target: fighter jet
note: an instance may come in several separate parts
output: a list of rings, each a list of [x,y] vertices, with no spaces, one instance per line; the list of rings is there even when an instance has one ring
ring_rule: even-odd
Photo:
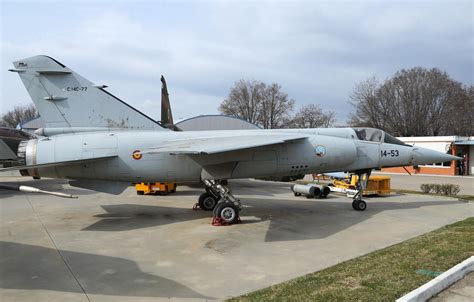
[[[7,170],[17,169],[23,176],[62,178],[69,179],[70,185],[98,191],[119,194],[133,182],[203,182],[206,188],[197,201],[203,210],[213,211],[215,219],[227,224],[238,223],[243,204],[234,196],[226,181],[230,179],[296,175],[300,174],[345,171],[359,174],[358,192],[352,203],[354,210],[364,211],[368,205],[361,198],[364,185],[362,176],[377,168],[428,164],[453,160],[457,157],[423,148],[408,145],[379,129],[359,128],[293,129],[176,132],[169,130],[105,90],[104,86],[94,84],[56,60],[46,56],[36,56],[14,62],[14,68],[9,70],[18,73],[44,121],[46,127],[39,132],[46,137],[20,142],[17,155],[23,166],[2,169]]]

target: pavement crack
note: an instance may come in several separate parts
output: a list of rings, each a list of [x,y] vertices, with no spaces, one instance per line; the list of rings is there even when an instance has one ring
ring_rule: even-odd
[[[43,228],[46,233],[50,239],[51,242],[55,249],[70,273],[85,296],[89,302],[91,301],[89,297],[84,288],[74,273],[72,269],[67,262],[65,258],[57,246],[55,242],[50,233],[46,227],[38,213],[37,213],[28,196],[26,196],[26,200],[27,199],[30,206],[38,221],[39,221]]]

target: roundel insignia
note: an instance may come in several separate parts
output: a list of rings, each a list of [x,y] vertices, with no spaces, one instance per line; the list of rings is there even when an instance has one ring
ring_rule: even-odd
[[[140,150],[137,150],[133,151],[132,155],[133,159],[138,160],[140,160],[142,158],[142,154],[141,154]]]
[[[315,149],[315,154],[319,157],[323,157],[326,153],[326,148],[323,146],[316,146]]]

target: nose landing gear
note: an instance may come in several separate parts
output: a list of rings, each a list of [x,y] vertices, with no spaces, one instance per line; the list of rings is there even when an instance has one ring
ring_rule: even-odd
[[[365,171],[356,173],[358,177],[356,185],[356,193],[353,198],[352,206],[354,210],[359,211],[364,211],[367,207],[366,201],[362,200],[363,191],[367,186],[371,172],[371,170],[367,170],[369,171]]]
[[[365,201],[360,199],[361,200],[353,200],[352,205],[353,209],[359,211],[364,211],[366,209],[367,205]]]

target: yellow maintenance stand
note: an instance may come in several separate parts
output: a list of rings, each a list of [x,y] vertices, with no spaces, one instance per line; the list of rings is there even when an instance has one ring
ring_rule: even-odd
[[[166,183],[154,182],[156,183],[147,183],[141,182],[143,183],[137,183],[135,186],[136,191],[138,195],[167,195],[170,193],[175,193],[176,191],[177,186],[176,182]]]
[[[370,176],[367,186],[364,190],[363,193],[364,196],[373,195],[385,195],[390,194],[391,190],[390,185],[390,177],[386,176],[381,176],[378,175],[374,176]],[[341,189],[341,192],[345,192],[353,190],[356,190],[356,186],[358,179],[358,175],[351,175],[350,178],[342,179],[337,179],[333,180],[333,186],[336,188]]]

